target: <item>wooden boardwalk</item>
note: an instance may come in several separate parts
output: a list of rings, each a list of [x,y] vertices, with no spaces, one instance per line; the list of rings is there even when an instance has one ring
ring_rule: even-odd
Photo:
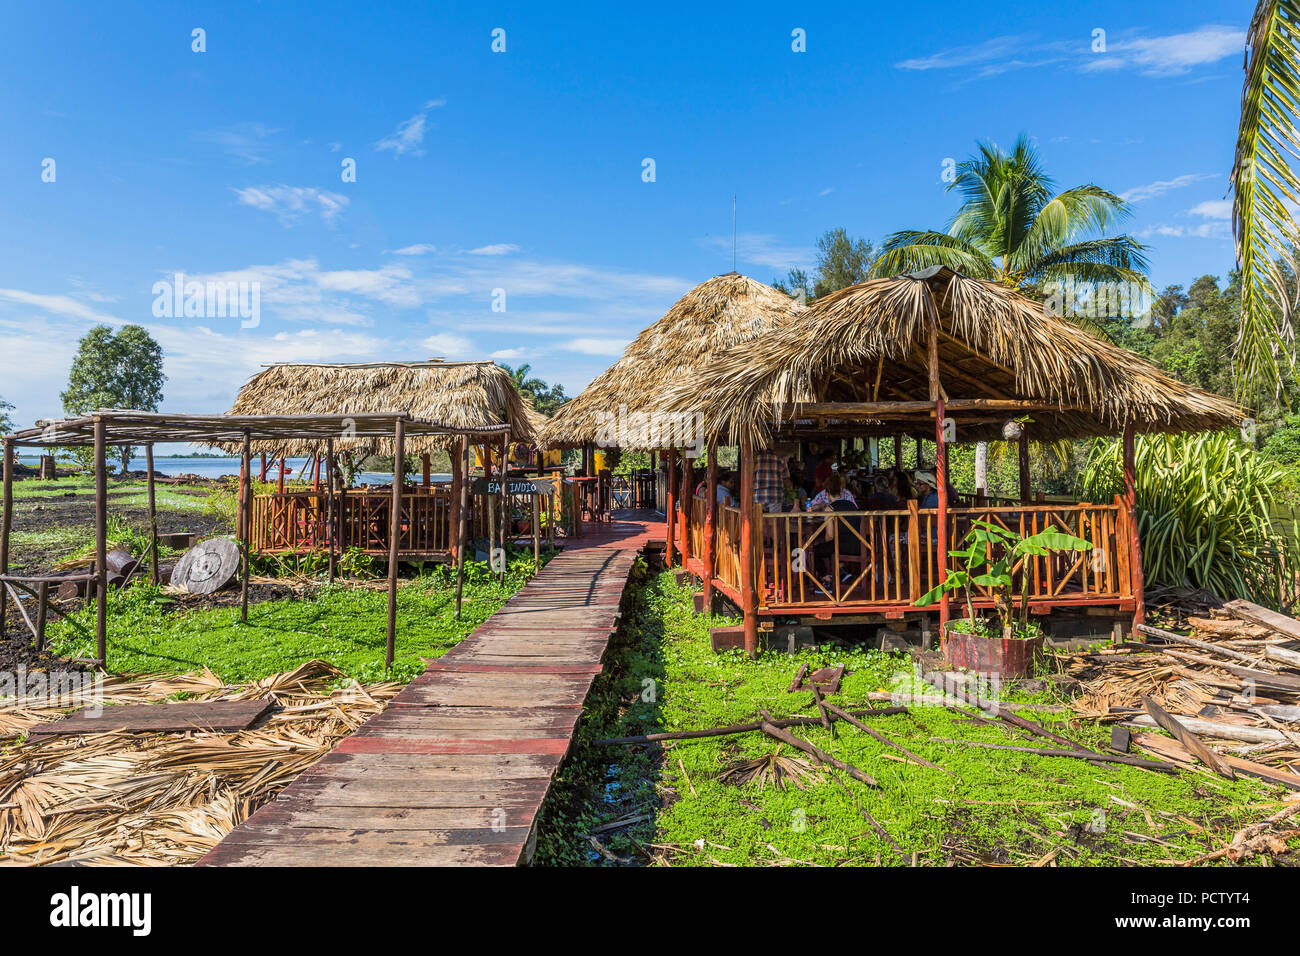
[[[622,593],[634,558],[649,540],[662,539],[664,525],[639,512],[576,539],[491,618],[409,684],[390,704],[227,836],[198,865],[263,866],[290,865],[516,865],[531,860],[537,813],[568,747],[618,618]]]

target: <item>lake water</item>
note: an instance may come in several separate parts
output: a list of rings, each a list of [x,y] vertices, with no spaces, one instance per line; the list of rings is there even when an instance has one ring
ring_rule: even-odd
[[[240,459],[236,457],[222,458],[203,458],[155,456],[154,470],[167,476],[194,475],[204,478],[217,478],[230,475],[238,476],[240,469]],[[360,482],[366,484],[391,484],[392,477],[390,473],[364,472],[357,477]],[[291,470],[287,476],[291,479],[301,473],[306,473],[309,460],[304,458],[289,458],[288,465]],[[146,467],[144,458],[131,458],[130,467],[132,471],[143,471]],[[19,455],[19,462],[35,467],[38,463],[38,458]],[[432,482],[449,482],[452,477],[448,474],[431,474]],[[278,475],[278,467],[268,467],[268,480],[274,481]],[[254,463],[255,474],[258,467],[258,460],[255,456]]]

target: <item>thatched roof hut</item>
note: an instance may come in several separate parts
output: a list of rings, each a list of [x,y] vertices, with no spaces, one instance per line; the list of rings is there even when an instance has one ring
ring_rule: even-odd
[[[1054,439],[1118,433],[1130,421],[1138,432],[1201,431],[1237,426],[1244,413],[1232,402],[1172,379],[1143,359],[1044,309],[1044,304],[997,283],[969,278],[942,267],[908,275],[872,280],[829,294],[766,335],[725,350],[685,379],[677,378],[664,407],[702,410],[706,432],[734,445],[746,434],[760,447],[777,431],[798,433],[801,423],[824,434],[868,435],[907,434],[933,439],[935,425],[930,373],[931,328],[935,328],[939,392],[960,429],[958,441],[1001,440],[1004,421],[1028,415],[1036,439]]]
[[[581,394],[563,406],[542,430],[541,440],[544,447],[572,447],[601,441],[612,416],[640,415],[657,411],[666,388],[675,383],[693,381],[697,368],[722,349],[768,335],[804,308],[788,296],[760,282],[733,272],[710,279],[687,292],[664,316],[639,334],[616,363],[595,379]],[[660,447],[662,443],[625,434],[617,444],[626,449],[647,450]]]
[[[431,360],[414,362],[385,362],[346,364],[286,363],[267,366],[242,387],[229,414],[317,414],[404,413],[452,427],[467,427],[511,424],[511,441],[535,442],[536,412],[519,393],[510,374],[493,362],[454,362]],[[391,454],[391,441],[340,436],[334,441],[337,451],[358,451],[374,454]],[[272,446],[265,442],[254,450],[300,455],[320,452],[320,442],[311,439]],[[451,446],[456,438],[413,436],[406,441],[407,453],[420,453]]]

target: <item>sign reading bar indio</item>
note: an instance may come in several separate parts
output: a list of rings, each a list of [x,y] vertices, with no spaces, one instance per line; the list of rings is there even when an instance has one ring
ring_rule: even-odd
[[[516,496],[552,494],[555,490],[554,483],[546,479],[510,479],[506,484],[506,494]],[[499,479],[493,478],[479,478],[472,481],[471,492],[476,495],[498,496],[501,492],[501,483]]]

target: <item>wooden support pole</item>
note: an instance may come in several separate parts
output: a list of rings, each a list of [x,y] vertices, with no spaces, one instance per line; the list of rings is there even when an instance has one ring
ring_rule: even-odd
[[[427,491],[431,486],[431,455],[427,451],[421,454],[422,468],[422,480],[423,486]]]
[[[716,530],[717,482],[718,475],[716,439],[709,442],[706,478],[706,503],[703,550],[703,567],[704,573],[703,602],[706,615],[711,613],[714,589],[713,582],[716,572],[715,538]]]
[[[279,460],[279,470],[277,482],[277,493],[283,494],[285,490],[286,464],[286,456],[282,454]]]
[[[147,510],[150,529],[150,548],[151,580],[154,585],[158,585],[160,581],[158,562],[158,533],[155,489],[153,444],[148,442],[145,446],[145,451],[147,478]]]
[[[903,442],[903,436],[897,433],[894,437],[894,452],[895,466],[900,469],[902,468]]]
[[[923,443],[921,438],[917,437],[914,441],[914,447],[915,469],[919,470],[922,466]]]
[[[2,501],[3,513],[0,517],[0,575],[7,575],[9,570],[9,556],[12,521],[13,498],[14,447],[11,441],[5,440],[3,446],[3,496]],[[8,597],[8,590],[3,588],[0,592],[0,640],[4,637]]]
[[[1132,588],[1135,601],[1133,623],[1134,629],[1145,623],[1144,578],[1137,506],[1135,451],[1135,430],[1133,422],[1125,424],[1123,435],[1123,467],[1124,499],[1128,520],[1130,556],[1130,571],[1132,578]]]
[[[938,334],[937,322],[931,326],[929,342],[929,381],[930,397],[936,408],[936,456],[935,469],[937,501],[937,546],[936,563],[938,581],[930,583],[932,587],[946,580],[948,551],[948,460],[945,430],[945,399],[939,374],[939,360],[937,344]],[[939,600],[940,638],[946,637],[946,628],[950,615],[950,602],[946,591]]]
[[[334,584],[336,577],[336,525],[334,446],[333,439],[329,438],[326,443],[326,457],[325,455],[327,506],[326,530],[328,550],[328,564],[327,571],[329,584]]]
[[[464,566],[467,546],[467,532],[469,509],[468,495],[471,460],[470,444],[467,436],[461,439],[459,453],[461,462],[459,487],[456,492],[457,498],[457,524],[456,571],[456,618],[460,620],[463,589]]]
[[[1022,505],[1031,503],[1030,473],[1029,464],[1029,450],[1027,429],[1022,425],[1022,430],[1018,441],[1019,492]]]
[[[268,469],[267,456],[265,451],[260,453],[260,459],[259,480],[261,483],[265,483],[267,479],[267,471]]]
[[[99,666],[106,669],[106,639],[108,574],[107,563],[107,506],[106,422],[97,415],[94,421],[95,516],[96,620],[96,653]]]
[[[251,559],[251,518],[252,496],[251,469],[251,436],[249,431],[245,430],[243,436],[241,467],[241,500],[240,504],[241,518],[242,557],[241,566],[241,622],[247,622],[249,582]]]
[[[676,450],[671,448],[665,451],[664,459],[666,470],[667,486],[666,509],[666,548],[665,559],[667,567],[672,567],[675,560],[676,509],[677,487]]]
[[[395,653],[395,643],[400,532],[401,528],[401,498],[404,475],[404,421],[398,418],[394,432],[393,479],[389,515],[389,549],[387,626],[385,660],[385,670],[391,669]]]
[[[742,439],[740,447],[741,485],[739,499],[741,522],[740,547],[740,576],[745,650],[750,659],[757,658],[758,649],[757,624],[757,605],[755,583],[754,472],[752,441],[747,433]]]
[[[531,508],[532,539],[535,571],[540,569],[540,522],[541,518],[540,495],[534,494],[529,496]]]
[[[681,529],[681,555],[684,568],[691,554],[690,529],[693,498],[693,489],[691,479],[693,471],[689,457],[684,452],[681,458],[681,481],[680,500],[681,515],[679,524]]]
[[[510,526],[511,522],[507,492],[508,478],[509,474],[508,457],[509,433],[503,433],[500,442],[501,461],[500,466],[500,481],[499,500],[501,516],[500,540],[501,554],[501,564],[499,574],[500,583],[504,584],[506,576],[507,553],[506,546],[511,530]]]
[[[462,450],[468,439],[461,439],[449,451],[451,474],[451,493],[449,506],[450,524],[448,531],[449,550],[454,561],[459,558],[460,544],[458,536],[461,514],[461,487],[464,481],[463,458]]]
[[[36,642],[35,646],[37,653],[43,652],[45,644],[45,633],[49,596],[49,582],[43,581],[38,583],[35,631]]]

